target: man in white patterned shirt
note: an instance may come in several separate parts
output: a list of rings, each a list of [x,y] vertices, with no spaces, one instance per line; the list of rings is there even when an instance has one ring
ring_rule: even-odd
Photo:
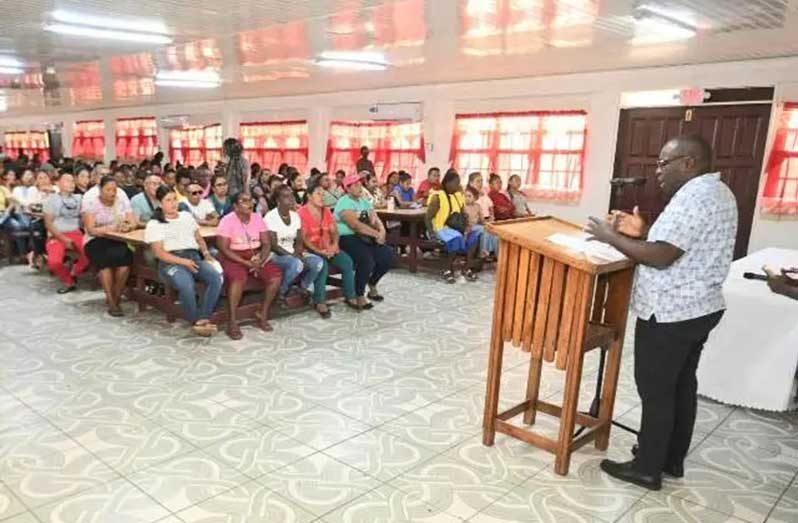
[[[591,218],[586,230],[596,239],[610,244],[639,263],[633,293],[632,311],[638,317],[635,332],[635,379],[642,402],[642,413],[637,453],[634,460],[624,463],[604,460],[600,467],[613,477],[654,490],[660,490],[662,473],[677,477],[683,477],[683,462],[690,446],[696,413],[696,371],[701,351],[710,332],[719,322],[725,309],[722,285],[728,274],[733,255],[738,219],[736,200],[732,192],[711,169],[712,152],[709,145],[700,137],[680,136],[668,142],[661,151],[656,176],[662,190],[672,196],[664,211],[648,231],[636,208],[632,215],[615,212],[606,220]]]

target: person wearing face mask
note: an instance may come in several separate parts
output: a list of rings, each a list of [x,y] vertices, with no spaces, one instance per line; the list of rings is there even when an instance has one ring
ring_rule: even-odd
[[[72,175],[64,173],[60,176],[58,182],[58,192],[50,197],[45,203],[43,208],[45,225],[50,237],[46,242],[47,264],[50,271],[62,281],[63,285],[57,292],[63,294],[76,290],[76,277],[82,274],[90,264],[84,250],[83,235],[80,229],[80,219],[81,195],[74,194],[74,179]],[[65,256],[67,251],[72,251],[77,254],[77,260],[71,270],[67,269],[64,263]]]

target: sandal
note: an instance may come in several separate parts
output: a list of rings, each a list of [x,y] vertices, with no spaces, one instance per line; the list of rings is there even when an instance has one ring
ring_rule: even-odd
[[[227,327],[226,332],[229,338],[233,340],[239,340],[243,338],[243,334],[240,327],[237,323],[233,324],[229,323]]]
[[[326,310],[322,311],[320,308],[322,304],[316,304],[315,308],[319,315],[324,319],[330,319],[331,317],[331,312],[327,306],[325,304]]]
[[[203,337],[208,337],[212,336],[216,329],[211,328],[210,324],[200,324],[196,323],[191,328],[192,332],[197,335]]]
[[[443,273],[443,277],[446,283],[451,284],[457,283],[456,282],[456,278],[454,272],[451,270],[447,270]]]
[[[362,306],[358,303],[354,303],[349,300],[345,300],[345,304],[350,308],[355,310],[357,313],[362,312]]]
[[[201,319],[196,322],[197,325],[204,326],[208,326],[206,327],[214,332],[218,332],[218,326],[210,321],[209,319]]]
[[[75,284],[68,286],[64,286],[57,290],[58,295],[59,294],[66,294],[76,290],[77,286]]]
[[[366,303],[360,306],[364,310],[370,310],[374,308],[374,304],[369,302]]]
[[[367,297],[372,301],[380,302],[384,301],[384,297],[377,292],[376,291],[372,292],[368,292]]]
[[[116,306],[117,307],[109,307],[108,312],[109,315],[113,317],[123,317],[124,313],[120,307]]]
[[[463,274],[467,281],[474,282],[478,280],[477,276],[472,269],[469,269],[465,271],[464,270]]]
[[[273,332],[273,327],[271,326],[266,318],[261,317],[259,313],[255,313],[256,320],[256,324],[262,331],[267,332]]]

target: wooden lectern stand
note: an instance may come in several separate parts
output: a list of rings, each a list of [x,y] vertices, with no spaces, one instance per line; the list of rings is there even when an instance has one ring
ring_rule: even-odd
[[[572,234],[582,232],[578,226],[556,218],[542,217],[513,220],[488,225],[488,230],[500,238],[500,244],[483,429],[483,444],[491,446],[498,431],[555,454],[555,471],[563,476],[568,473],[571,453],[593,439],[598,450],[606,450],[608,445],[634,267],[631,260],[602,263],[546,240],[555,233]],[[531,354],[526,400],[504,412],[498,413],[502,360],[505,341]],[[609,351],[598,415],[593,416],[577,412],[584,353],[596,348]],[[563,406],[538,400],[543,360],[555,363],[557,368],[566,372]],[[560,418],[559,437],[555,440],[512,424],[507,421],[523,413],[525,424],[533,425],[538,411]],[[575,423],[588,428],[584,434],[574,439]]]

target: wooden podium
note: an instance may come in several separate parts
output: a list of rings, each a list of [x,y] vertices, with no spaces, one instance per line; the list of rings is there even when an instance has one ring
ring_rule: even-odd
[[[496,430],[555,454],[555,471],[563,476],[568,473],[571,453],[592,440],[597,448],[605,451],[608,445],[634,267],[633,261],[626,260],[604,263],[546,240],[555,233],[572,234],[582,232],[578,225],[550,217],[512,220],[489,225],[488,230],[499,238],[500,243],[483,428],[483,444],[493,446]],[[503,352],[506,341],[531,354],[525,401],[502,413],[498,411]],[[597,347],[607,351],[607,362],[598,414],[594,416],[577,412],[584,354]],[[562,406],[538,400],[543,361],[551,362],[566,373]],[[525,424],[533,425],[538,411],[560,418],[559,436],[556,440],[507,422],[522,413]],[[585,433],[574,439],[575,423],[587,428]]]

